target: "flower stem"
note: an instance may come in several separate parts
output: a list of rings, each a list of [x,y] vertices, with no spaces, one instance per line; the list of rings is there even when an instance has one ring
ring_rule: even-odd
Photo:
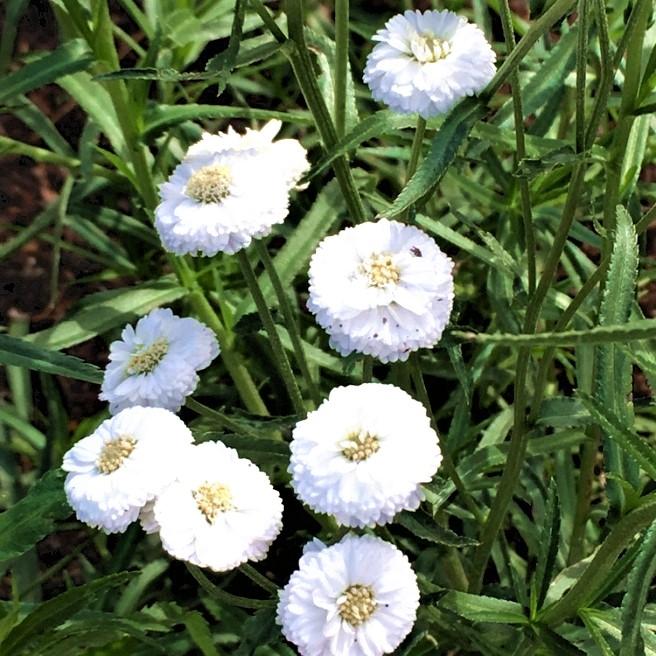
[[[458,473],[454,463],[438,430],[432,410],[428,394],[421,369],[419,364],[419,360],[417,354],[412,354],[408,361],[408,368],[419,400],[424,406],[430,419],[431,424],[437,435],[444,468],[451,479],[462,498],[465,504],[479,522],[482,519],[480,510],[467,490]]]
[[[248,563],[245,563],[238,567],[240,571],[260,587],[273,595],[278,595],[279,589],[277,585],[258,571]]]
[[[362,379],[363,383],[371,383],[373,376],[373,364],[374,364],[372,356],[364,356],[362,366]]]
[[[289,36],[296,46],[287,53],[302,93],[311,112],[325,148],[328,152],[335,147],[338,141],[338,137],[328,109],[320,92],[305,39],[304,32],[303,0],[286,0]],[[366,219],[367,215],[345,156],[340,156],[333,160],[332,165],[348,210],[353,220],[360,223]]]
[[[536,250],[532,214],[530,190],[527,176],[521,175],[518,179],[522,210],[524,245],[527,253],[528,285],[529,296],[534,293],[536,281]],[[516,142],[516,149],[514,166],[516,170],[521,161],[526,158],[525,136],[521,90],[518,69],[516,68],[511,71],[510,78],[514,115],[514,123]],[[501,18],[507,53],[509,55],[516,46],[511,15],[508,0],[502,0],[501,5]]]
[[[422,150],[424,136],[426,128],[426,121],[423,117],[418,117],[417,124],[412,144],[410,157],[406,174],[406,185],[416,172]]]
[[[257,240],[254,246],[265,268],[274,289],[292,344],[296,361],[305,381],[309,394],[317,407],[321,402],[321,394],[311,375],[292,308],[274,264],[267,248],[262,241]]]
[[[335,0],[335,53],[336,57],[335,70],[334,109],[335,125],[337,136],[340,140],[345,135],[346,119],[346,98],[349,44],[349,0]]]
[[[295,412],[303,417],[306,413],[305,406],[287,355],[283,347],[270,311],[260,288],[246,252],[242,249],[236,254],[245,280],[249,288],[261,319],[269,338],[276,365],[287,390]]]

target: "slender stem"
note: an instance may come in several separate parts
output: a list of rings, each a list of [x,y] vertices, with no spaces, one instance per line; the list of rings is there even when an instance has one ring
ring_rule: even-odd
[[[318,406],[321,402],[321,394],[311,375],[305,354],[298,328],[288,297],[283,288],[282,282],[279,277],[274,263],[265,244],[260,240],[256,240],[255,248],[265,268],[274,289],[292,344],[297,364],[301,372],[313,402]]]
[[[225,591],[212,583],[199,567],[188,563],[184,564],[191,575],[198,583],[209,595],[218,600],[231,606],[253,609],[268,608],[272,607],[276,605],[276,601],[272,599],[268,600],[257,600],[234,595]]]
[[[363,365],[362,377],[363,383],[368,383],[372,381],[373,377],[373,366],[374,362],[372,356],[365,356],[363,360]]]
[[[199,415],[207,418],[213,421],[218,428],[224,429],[238,435],[241,434],[246,434],[252,437],[260,437],[257,433],[250,431],[247,426],[236,421],[218,411],[208,407],[190,397],[185,400],[185,405]]]
[[[259,314],[269,338],[276,366],[284,383],[296,413],[302,416],[306,414],[304,403],[288,358],[279,337],[271,314],[261,290],[245,250],[241,249],[237,256],[244,278],[251,293]]]
[[[529,295],[534,294],[536,281],[536,250],[529,183],[527,177],[522,175],[518,179],[522,209],[523,235],[527,256],[528,278],[528,287]],[[520,162],[526,157],[525,134],[520,80],[517,68],[514,68],[510,76],[514,116],[514,123],[516,143],[515,168],[517,170]],[[505,42],[508,55],[515,49],[515,41],[511,15],[508,0],[502,0],[501,5],[501,17]]]
[[[53,233],[54,241],[52,256],[50,285],[49,304],[53,308],[56,302],[59,283],[59,276],[61,257],[61,244],[64,221],[68,210],[68,204],[73,185],[73,175],[68,175],[60,191],[55,218]]]
[[[417,124],[413,139],[410,157],[406,174],[406,184],[412,178],[416,171],[421,155],[426,126],[426,121],[423,117],[418,117]]]
[[[585,105],[588,33],[588,15],[587,0],[579,0],[578,13],[578,33],[576,59],[576,103],[575,134],[576,152],[581,153],[585,151],[586,142]]]
[[[273,595],[278,595],[279,589],[277,585],[259,572],[247,562],[238,567],[240,571],[260,587]]]
[[[287,53],[302,93],[311,112],[325,148],[328,152],[335,147],[338,141],[337,133],[318,86],[316,77],[305,39],[304,30],[303,0],[286,0],[289,36],[296,46]],[[332,166],[349,212],[355,222],[362,222],[368,217],[345,157],[341,156],[332,160]]]
[[[264,4],[259,0],[249,0],[249,3],[262,19],[264,24],[278,42],[283,44],[287,41],[287,37],[277,25]]]
[[[516,369],[514,411],[514,421],[507,461],[503,471],[501,480],[489,514],[481,534],[480,543],[474,555],[473,560],[470,591],[476,593],[480,591],[485,570],[494,542],[504,520],[520,475],[527,446],[526,424],[527,378],[530,354],[530,348],[522,347],[518,352]],[[543,302],[546,297],[555,273],[573,221],[584,178],[584,163],[578,163],[574,169],[560,223],[551,248],[547,256],[543,272],[535,292],[529,302],[524,324],[524,333],[535,333],[538,323]]]
[[[348,64],[349,42],[349,0],[335,0],[335,55],[336,59],[335,66],[334,113],[337,138],[341,139],[345,134],[346,118],[346,99]]]
[[[266,417],[269,413],[247,369],[239,356],[232,348],[232,340],[216,313],[207,300],[204,294],[198,287],[192,290],[188,297],[198,317],[216,333],[221,350],[221,357],[233,381],[242,400],[249,411]]]
[[[408,362],[408,368],[419,400],[424,406],[430,419],[431,424],[437,435],[443,464],[447,474],[451,479],[462,498],[465,504],[479,522],[482,518],[480,510],[467,490],[457,471],[456,467],[448,451],[445,443],[437,427],[431,406],[429,396],[427,391],[418,359],[417,354],[412,354]]]

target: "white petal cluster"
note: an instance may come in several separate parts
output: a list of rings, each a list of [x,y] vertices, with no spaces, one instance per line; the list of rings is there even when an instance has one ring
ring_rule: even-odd
[[[79,441],[65,454],[62,467],[68,473],[65,483],[66,495],[79,520],[108,533],[123,532],[129,524],[137,519],[142,508],[165,488],[176,475],[180,458],[193,439],[191,432],[179,418],[165,409],[135,406],[124,410],[104,422],[90,435]]]
[[[441,461],[438,439],[422,404],[401,389],[392,385],[370,383],[361,385],[333,388],[328,399],[294,427],[289,472],[296,495],[315,511],[333,515],[341,525],[356,527],[380,525],[390,522],[397,513],[403,510],[416,510],[422,499],[420,484],[431,480]]]
[[[179,318],[169,309],[156,309],[138,321],[135,327],[129,325],[124,328],[120,339],[110,345],[109,363],[106,369],[99,399],[109,401],[112,414],[134,405],[161,407],[174,411],[179,410],[186,397],[194,391],[199,380],[197,371],[206,368],[219,353],[219,347],[213,332],[203,324],[192,318]]]
[[[157,526],[164,549],[173,557],[220,572],[234,568],[249,560],[262,560],[266,555],[269,547],[282,528],[282,501],[266,475],[248,460],[240,458],[236,451],[219,442],[204,442],[188,450],[184,459],[179,464],[176,480],[156,499],[143,523],[152,530]]]
[[[375,99],[386,104],[394,111],[405,114],[419,113],[425,119],[447,112],[464,96],[470,96],[482,90],[495,74],[495,54],[483,33],[477,26],[449,11],[428,10],[424,12],[408,10],[390,19],[372,38],[378,42],[368,57],[363,80],[370,88]]]
[[[296,645],[301,656],[380,656],[394,652],[411,630],[414,624],[419,603],[419,592],[416,577],[406,556],[392,544],[371,536],[358,537],[348,535],[337,544],[318,550],[315,545],[303,555],[287,586],[281,591],[277,619],[286,638]]]
[[[298,141],[288,139],[272,142],[281,127],[280,121],[272,121],[259,130],[247,130],[243,136],[233,130],[215,135],[205,134],[199,142],[191,146],[182,162],[175,169],[167,182],[160,186],[161,201],[156,210],[156,227],[165,248],[172,253],[212,256],[219,252],[234,253],[249,245],[252,239],[267,236],[273,225],[283,222],[288,213],[289,193],[309,166],[305,151]]]
[[[382,362],[405,361],[411,351],[435,345],[439,340],[450,316],[453,300],[453,263],[438,247],[434,240],[417,228],[385,219],[348,228],[323,240],[312,257],[309,270],[310,294],[307,306],[330,337],[330,345],[344,356],[355,351],[376,357]]]

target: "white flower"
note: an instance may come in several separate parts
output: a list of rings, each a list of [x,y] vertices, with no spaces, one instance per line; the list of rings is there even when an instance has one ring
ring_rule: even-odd
[[[358,537],[349,535],[336,544],[318,551],[313,548],[301,557],[298,570],[293,573],[287,586],[280,592],[277,619],[286,638],[297,646],[301,656],[377,656],[394,652],[411,630],[415,621],[419,600],[419,592],[416,577],[406,556],[392,544],[371,536]]]
[[[442,460],[437,438],[423,405],[402,390],[392,385],[370,383],[361,385],[333,388],[328,399],[294,427],[289,470],[292,475],[292,484],[299,498],[315,511],[334,515],[341,526],[360,527],[386,524],[401,510],[416,510],[422,499],[421,484],[431,480]]]
[[[134,328],[128,324],[123,331],[120,339],[110,344],[109,363],[106,368],[99,398],[110,402],[110,412],[115,413],[127,407],[136,405],[162,407],[174,411],[179,410],[186,397],[194,391],[199,380],[197,371],[206,368],[220,352],[214,333],[203,324],[192,318],[179,318],[169,309],[155,309],[139,320]]]
[[[164,549],[173,557],[220,572],[230,570],[249,560],[262,560],[282,527],[282,501],[266,475],[248,460],[239,458],[236,451],[219,442],[206,442],[195,446],[187,452],[185,460],[180,465],[176,481],[166,488],[156,500],[152,509],[154,520],[160,528],[160,536]]]
[[[431,347],[439,341],[452,309],[453,295],[452,262],[422,230],[382,218],[379,222],[368,222],[344,230],[323,240],[312,257],[309,270],[310,294],[307,306],[330,337],[330,345],[345,356],[355,351],[377,357],[381,362],[405,361],[410,352],[423,347]]]
[[[165,409],[134,406],[105,421],[90,435],[77,442],[64,456],[62,468],[68,473],[65,483],[66,495],[79,520],[110,533],[123,532],[129,524],[137,519],[142,508],[174,479],[181,456],[193,441],[192,433],[177,416]]]
[[[405,114],[418,113],[425,119],[447,112],[464,96],[470,96],[481,91],[494,76],[496,55],[480,29],[463,18],[449,11],[428,10],[424,12],[408,10],[389,20],[372,38],[378,42],[368,57],[363,80],[370,88],[375,99],[388,105],[392,110]]]
[[[288,213],[289,193],[309,166],[302,146],[295,140],[271,141],[280,128],[280,122],[272,121],[260,131],[250,130],[243,136],[231,130],[217,135],[205,134],[199,142],[191,146],[183,161],[178,165],[167,182],[160,186],[161,202],[156,210],[156,228],[166,249],[177,254],[200,254],[212,256],[219,252],[234,253],[249,245],[252,239],[267,236],[273,225],[283,222]]]

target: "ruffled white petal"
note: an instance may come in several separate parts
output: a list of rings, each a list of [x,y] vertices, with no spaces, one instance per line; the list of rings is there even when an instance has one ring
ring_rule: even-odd
[[[450,11],[429,10],[424,12],[409,10],[393,17],[372,38],[378,42],[368,57],[363,80],[370,88],[375,99],[388,105],[392,110],[406,114],[418,113],[426,119],[447,112],[462,98],[480,92],[494,76],[496,56],[480,29]]]
[[[293,432],[289,470],[292,476],[292,485],[298,497],[315,511],[333,515],[341,525],[356,527],[380,525],[390,522],[397,513],[403,510],[416,510],[422,498],[420,485],[431,480],[442,460],[438,440],[423,406],[404,391],[392,385],[371,383],[360,385],[334,388],[321,406],[296,425]],[[345,456],[344,449],[354,445],[348,436],[365,434],[375,438],[374,453],[359,461]]]
[[[89,436],[81,440],[65,454],[62,467],[68,473],[65,483],[66,495],[79,520],[95,528],[100,528],[107,533],[123,532],[129,524],[137,519],[142,508],[165,488],[175,477],[180,459],[193,440],[192,434],[182,421],[172,413],[163,409],[136,406],[125,410],[105,421]],[[131,438],[135,443],[133,450],[114,471],[103,473],[98,465],[105,445],[122,438]]]
[[[146,515],[146,524],[150,526],[158,525],[160,537],[165,550],[174,557],[218,572],[230,570],[249,560],[258,561],[266,557],[269,547],[282,528],[282,501],[266,475],[248,460],[239,458],[238,453],[219,442],[205,442],[190,449],[179,464],[177,478],[156,500],[152,508],[152,519]],[[211,522],[198,505],[193,493],[207,483],[223,485],[229,492],[231,508],[219,511]]]
[[[377,222],[367,222],[340,232],[323,240],[312,257],[309,270],[310,294],[307,306],[330,337],[330,345],[343,355],[358,352],[373,356],[384,362],[405,361],[411,352],[423,347],[432,347],[438,342],[449,319],[453,301],[453,263],[422,230],[382,218]],[[382,286],[372,285],[366,270],[368,263],[382,254],[389,256],[393,269],[397,272],[398,280]]]
[[[289,582],[281,592],[278,606],[277,619],[286,638],[296,645],[301,656],[380,656],[393,652],[410,632],[414,624],[419,603],[419,591],[415,575],[406,556],[393,545],[375,537],[348,535],[337,544],[321,549],[306,550]],[[345,591],[351,586],[366,586],[374,596],[375,608],[366,621],[356,626],[352,625],[340,615],[340,606],[345,598]]]
[[[219,252],[234,253],[249,245],[252,240],[268,235],[274,225],[283,222],[288,213],[289,193],[309,167],[305,151],[297,140],[288,139],[272,142],[280,127],[280,121],[272,121],[259,130],[248,130],[242,136],[230,128],[227,133],[211,134],[205,133],[200,141],[190,147],[185,157],[165,183],[160,186],[161,201],[156,210],[156,227],[163,244],[168,251],[181,255],[185,254],[213,256]],[[224,167],[229,173],[230,183],[229,194],[222,201],[203,203],[187,194],[188,181],[201,169],[214,166]]]
[[[169,309],[155,309],[139,320],[134,328],[129,325],[124,328],[120,339],[110,345],[109,363],[106,368],[99,398],[108,401],[113,414],[133,405],[160,407],[175,411],[179,410],[185,400],[196,388],[199,378],[196,372],[209,366],[219,353],[219,347],[214,333],[202,323],[192,318],[179,318]],[[147,350],[159,341],[166,343],[166,352],[151,372],[132,373],[129,366],[133,357]]]

